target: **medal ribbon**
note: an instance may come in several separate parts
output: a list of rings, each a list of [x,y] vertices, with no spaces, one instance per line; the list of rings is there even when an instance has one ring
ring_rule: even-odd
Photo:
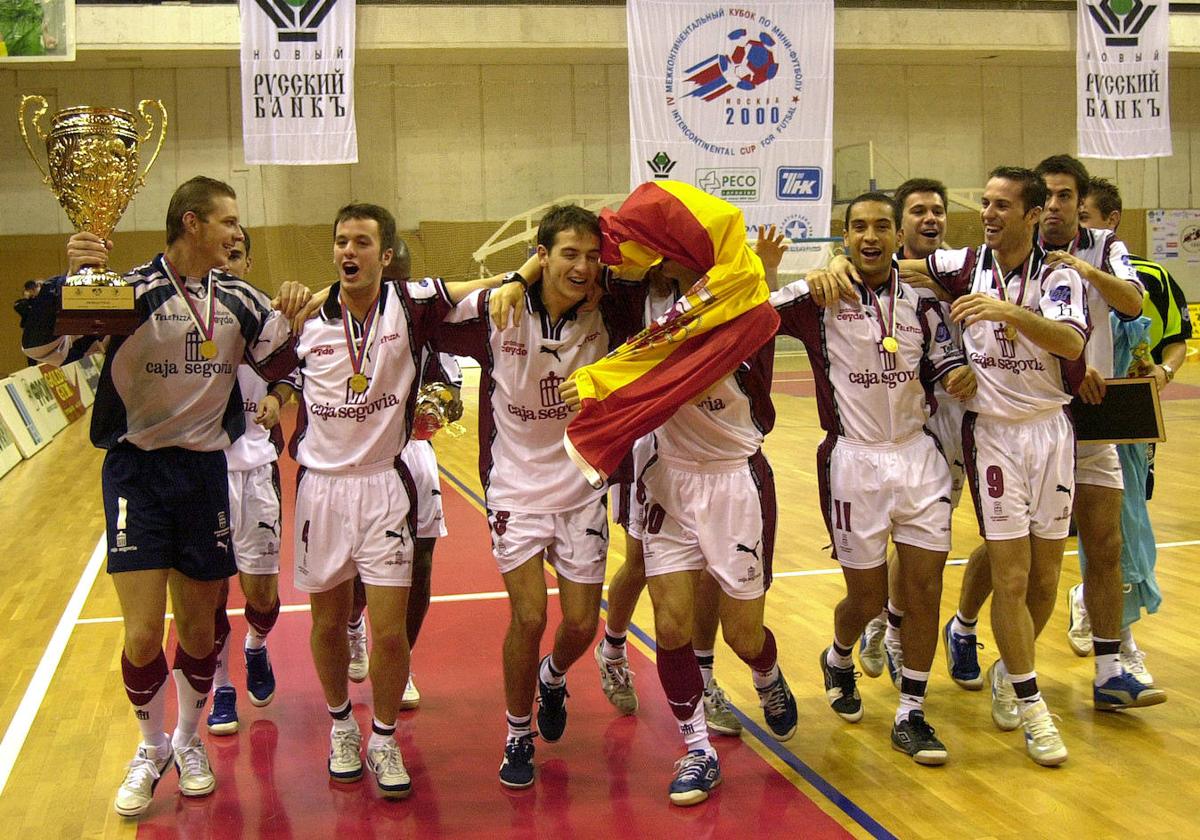
[[[167,278],[186,303],[192,321],[204,341],[212,341],[215,328],[215,296],[213,287],[212,272],[210,271],[207,277],[208,286],[207,291],[208,313],[206,326],[200,315],[199,309],[194,302],[192,296],[187,290],[186,285],[180,277],[174,267],[164,255],[162,261]]]
[[[364,361],[368,351],[373,344],[378,310],[379,297],[377,296],[370,307],[362,326],[363,339],[359,345],[355,343],[352,334],[350,322],[353,316],[349,314],[348,309],[343,303],[342,307],[342,316],[346,345],[349,352],[350,360],[354,376],[361,374]]]
[[[890,317],[885,320],[882,304],[875,292],[868,285],[863,284],[869,295],[872,303],[878,315],[881,333],[881,345],[889,338],[894,337],[896,332],[896,299],[898,295],[898,283],[899,273],[897,268],[893,267],[889,277],[892,293],[891,298]]]
[[[996,255],[993,250],[992,255],[992,279],[1002,301],[1008,302],[1006,280],[999,270]],[[1033,253],[1031,252],[1026,261],[1025,267],[1015,304],[1023,309],[1027,283],[1030,277],[1033,263]]]

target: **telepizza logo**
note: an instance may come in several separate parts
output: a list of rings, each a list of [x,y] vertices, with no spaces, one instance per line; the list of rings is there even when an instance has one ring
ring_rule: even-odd
[[[1156,10],[1157,5],[1144,3],[1140,0],[1101,0],[1097,4],[1088,3],[1088,12],[1093,20],[1105,34],[1105,45],[1112,47],[1137,47],[1140,33]]]
[[[256,3],[278,29],[278,39],[281,43],[302,42],[316,42],[318,27],[335,7],[337,0],[256,0]]]

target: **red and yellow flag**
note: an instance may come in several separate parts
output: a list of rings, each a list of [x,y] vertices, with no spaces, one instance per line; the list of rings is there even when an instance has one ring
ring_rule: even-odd
[[[638,186],[616,212],[601,212],[602,258],[621,278],[639,280],[657,261],[670,259],[703,275],[669,312],[601,360],[573,373],[582,405],[566,431],[565,446],[572,459],[592,484],[599,487],[620,463],[636,439],[658,428],[682,405],[709,389],[775,336],[780,319],[768,301],[769,293],[760,259],[747,245],[744,219],[740,209],[685,183],[658,180]]]

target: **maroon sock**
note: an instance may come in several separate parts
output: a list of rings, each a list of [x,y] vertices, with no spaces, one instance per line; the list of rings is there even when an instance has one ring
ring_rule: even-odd
[[[161,649],[157,657],[145,666],[134,666],[122,651],[121,662],[123,679],[128,698],[135,707],[144,706],[153,699],[166,681],[169,675],[165,655]]]
[[[245,608],[245,618],[252,629],[259,637],[266,637],[274,626],[280,613],[280,602],[277,598],[272,609],[266,612],[260,612],[256,610],[248,603]]]
[[[773,669],[777,661],[777,647],[775,638],[769,628],[764,627],[764,642],[758,655],[752,658],[743,658],[744,662],[757,672],[765,674]]]
[[[174,658],[173,669],[181,671],[189,684],[196,692],[202,695],[206,695],[211,691],[217,656],[215,647],[207,656],[198,659],[188,654],[181,645],[177,645]]]
[[[214,619],[215,625],[214,648],[215,656],[219,657],[226,644],[231,628],[226,610],[224,604],[216,609]]]
[[[659,646],[657,650],[657,668],[662,686],[674,715],[679,721],[688,721],[694,713],[703,693],[704,687],[703,678],[690,643],[675,649],[669,649]]]

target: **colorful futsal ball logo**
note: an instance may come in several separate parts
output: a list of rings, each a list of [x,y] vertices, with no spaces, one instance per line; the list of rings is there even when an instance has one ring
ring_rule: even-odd
[[[751,91],[778,75],[779,65],[772,50],[776,42],[768,32],[760,32],[757,37],[750,37],[747,29],[736,29],[727,36],[732,45],[731,53],[711,56],[685,70],[688,75],[686,81],[696,87],[686,95],[711,101],[733,90]]]

